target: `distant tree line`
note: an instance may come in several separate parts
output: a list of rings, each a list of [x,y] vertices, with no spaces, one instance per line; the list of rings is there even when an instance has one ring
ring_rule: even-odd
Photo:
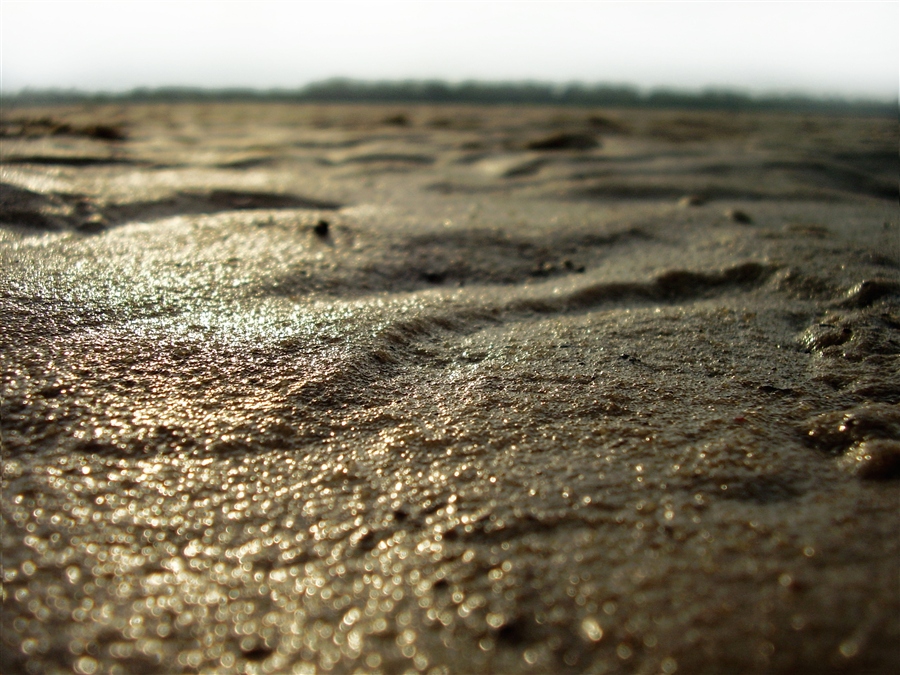
[[[248,102],[460,104],[497,105],[559,105],[564,106],[741,111],[780,111],[887,116],[898,116],[898,103],[872,100],[833,98],[817,98],[799,95],[752,95],[735,91],[714,89],[699,91],[660,89],[644,92],[630,86],[571,83],[562,85],[538,82],[493,82],[471,81],[452,83],[440,81],[361,81],[338,78],[310,84],[303,88],[262,90],[247,88],[209,89],[184,87],[142,88],[117,93],[70,90],[26,90],[2,96],[2,107],[40,106],[90,102],[97,103]]]

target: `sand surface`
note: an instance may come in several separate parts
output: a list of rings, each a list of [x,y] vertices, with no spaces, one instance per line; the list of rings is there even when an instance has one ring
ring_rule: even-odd
[[[4,114],[0,203],[0,347],[2,351],[2,673],[713,673],[890,673],[900,668],[900,249],[897,120],[533,108],[159,106],[10,111]]]

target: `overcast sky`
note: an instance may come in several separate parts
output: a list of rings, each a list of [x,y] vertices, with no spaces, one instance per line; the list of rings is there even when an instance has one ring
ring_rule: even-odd
[[[723,87],[756,92],[800,92],[810,94],[897,98],[900,75],[900,1],[881,2],[601,2],[382,1],[170,1],[0,0],[0,72],[3,91],[53,87],[108,91],[173,85],[212,87],[240,86],[293,88],[335,76],[365,79],[525,80],[629,83],[645,89],[664,86],[688,89]]]

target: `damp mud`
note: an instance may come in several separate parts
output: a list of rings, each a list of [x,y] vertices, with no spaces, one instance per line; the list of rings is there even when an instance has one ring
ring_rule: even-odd
[[[2,352],[2,672],[6,673],[700,673],[896,673],[900,630],[900,239],[896,119],[579,109],[186,104],[6,111],[0,160],[0,348]]]

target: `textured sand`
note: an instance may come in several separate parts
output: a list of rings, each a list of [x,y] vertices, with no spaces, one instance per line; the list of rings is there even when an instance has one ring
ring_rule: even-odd
[[[245,106],[223,105],[11,111],[4,117],[0,203],[0,346],[2,350],[2,673],[298,672],[571,673],[897,672],[900,640],[900,298],[896,120],[554,109]]]

